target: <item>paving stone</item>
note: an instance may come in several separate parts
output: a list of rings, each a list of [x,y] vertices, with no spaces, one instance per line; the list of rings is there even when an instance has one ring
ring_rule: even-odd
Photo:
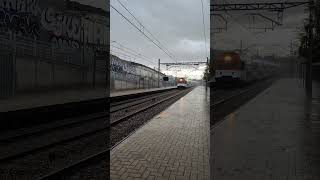
[[[197,173],[204,177],[204,179],[209,179],[209,174],[204,174],[202,169],[206,168],[209,172],[209,102],[207,97],[210,93],[203,87],[198,87],[169,107],[164,111],[155,117],[116,147],[111,152],[111,174],[119,175],[122,177],[135,177],[138,173],[140,178],[149,179],[179,179],[184,178],[191,179],[191,171],[198,171]],[[146,167],[142,171],[140,167]]]

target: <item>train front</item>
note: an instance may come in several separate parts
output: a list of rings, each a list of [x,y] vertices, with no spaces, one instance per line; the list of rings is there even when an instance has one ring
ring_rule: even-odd
[[[185,78],[181,77],[182,78],[177,78],[177,88],[187,88],[187,80]]]
[[[240,82],[241,78],[242,68],[242,63],[239,54],[238,54],[234,52],[229,52],[227,53],[223,53],[217,56],[215,60],[214,59],[215,83],[218,84],[232,84]]]

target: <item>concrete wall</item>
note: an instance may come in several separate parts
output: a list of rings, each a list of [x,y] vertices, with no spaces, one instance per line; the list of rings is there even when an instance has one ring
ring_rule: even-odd
[[[74,65],[60,64],[56,64],[51,62],[41,61],[36,58],[25,58],[17,57],[16,62],[16,92],[29,91],[36,91],[41,89],[71,88],[77,86],[85,86],[90,87],[93,83],[93,74],[92,67],[88,70],[81,69],[79,66]],[[96,71],[95,81],[97,86],[102,85],[106,85],[106,72]]]
[[[137,89],[158,88],[158,73],[159,75],[160,83],[160,87],[171,86],[175,86],[175,79],[172,77],[170,77],[170,81],[168,82],[163,81],[164,74],[160,73],[157,71],[141,64],[135,63],[121,59],[115,56],[111,55],[110,62],[111,69],[110,76],[110,90],[113,91],[129,89]]]
[[[312,72],[313,74],[313,79],[319,81],[320,81],[320,63],[318,63],[314,65],[313,68]]]
[[[14,31],[26,37],[35,37],[39,40],[54,43],[55,46],[63,48],[68,47],[74,47],[79,48],[83,42],[87,44],[96,45],[107,45],[109,42],[109,19],[106,11],[98,8],[82,4],[75,1],[53,0],[35,0],[31,1],[21,0],[13,0],[9,1],[5,0],[0,0],[0,15],[1,29],[7,31]],[[85,14],[79,17],[81,13]]]
[[[74,88],[79,86],[90,87],[93,85],[93,71],[96,70],[95,81],[97,86],[106,86],[106,70],[108,57],[96,63],[96,68],[93,68],[95,59],[94,54],[97,50],[108,51],[109,37],[109,18],[107,12],[99,8],[73,2],[69,2],[62,0],[56,0],[26,1],[22,0],[4,1],[0,1],[0,21],[2,24],[0,28],[0,52],[5,52],[9,51],[13,54],[12,61],[15,61],[15,66],[13,74],[15,74],[14,83],[16,92],[47,90]]]

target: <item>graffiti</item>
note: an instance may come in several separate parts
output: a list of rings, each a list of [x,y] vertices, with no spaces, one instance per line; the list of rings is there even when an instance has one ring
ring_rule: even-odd
[[[80,41],[76,41],[71,39],[65,39],[62,37],[60,37],[52,36],[50,40],[52,42],[54,47],[59,48],[80,48],[81,46],[79,42]]]
[[[44,28],[50,33],[52,39],[55,44],[60,47],[64,47],[67,45],[71,47],[79,48],[84,43],[87,48],[95,48],[104,42],[100,37],[102,33],[102,29],[101,25],[97,24],[87,19],[89,17],[79,17],[75,15],[62,13],[52,8],[46,8],[41,15],[41,23]],[[107,37],[102,37],[105,38]]]
[[[41,18],[41,23],[43,27],[47,30],[51,37],[51,42],[53,42],[56,47],[65,48],[65,47],[80,48],[80,41],[81,31],[80,18],[71,16],[65,15],[59,12],[58,12],[52,8],[46,8],[46,9],[42,11]]]
[[[104,30],[107,31],[106,25],[102,23],[103,22],[100,18],[100,23],[96,22],[97,16],[87,12],[85,16],[77,11],[66,9],[62,10],[58,8],[58,6],[45,6],[47,1],[48,0],[0,0],[0,27],[1,31],[12,31],[23,35],[36,37],[40,40],[52,42],[56,47],[65,48],[63,47],[79,48],[85,46],[85,48],[97,48],[101,44],[105,44],[109,41],[107,36],[105,35]],[[61,3],[60,6],[64,6]],[[62,0],[58,1],[63,2]],[[105,22],[107,22],[106,18]]]
[[[44,28],[48,31],[52,33],[53,36],[58,37],[63,37],[77,41],[79,41],[80,40],[81,22],[80,18],[78,17],[63,14],[56,11],[52,8],[47,8],[42,12],[41,19],[41,23]]]
[[[110,66],[111,72],[110,70],[111,75],[114,79],[126,81],[137,82],[139,81],[139,79],[143,81],[156,82],[157,80],[157,71],[154,70],[137,63],[132,63],[128,61],[123,60],[117,57],[118,56],[111,55],[110,60]],[[172,76],[170,77],[169,78],[169,82],[174,83],[176,79]],[[160,74],[160,79],[161,79],[165,76],[162,74]]]
[[[0,26],[3,28],[10,29],[8,30],[13,30],[24,35],[38,36],[40,32],[41,26],[39,22],[38,18],[30,13],[24,13],[10,12],[2,8],[0,8]]]
[[[112,71],[114,71],[120,73],[135,73],[135,67],[133,67],[125,63],[114,61],[112,61],[111,67]]]
[[[130,63],[119,59],[113,58],[111,58],[111,67],[112,71],[119,73],[123,73],[136,74],[136,68],[135,66],[130,64]]]
[[[38,17],[39,8],[38,7],[39,0],[0,0],[0,25],[2,29],[11,30],[16,31],[14,32],[19,33],[28,36],[39,36],[39,34],[41,30],[41,26]]]
[[[13,12],[26,13],[30,13],[33,15],[37,15],[39,11],[38,3],[39,5],[39,0],[0,0],[0,6],[1,8],[7,10],[5,11]]]

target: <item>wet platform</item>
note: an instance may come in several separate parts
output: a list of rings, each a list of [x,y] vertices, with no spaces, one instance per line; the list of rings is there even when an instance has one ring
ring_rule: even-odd
[[[98,88],[92,89],[86,88],[88,89],[82,89],[62,90],[58,91],[33,93],[16,95],[16,96],[4,99],[0,99],[0,112],[14,111],[16,110],[29,109],[46,106],[61,104],[78,102],[91,100],[94,99],[99,99],[106,98],[106,88]],[[110,93],[111,97],[133,94],[148,92],[157,91],[165,89],[171,89],[177,87],[167,87],[163,88],[156,88],[144,89],[130,90],[126,90],[115,92]]]
[[[263,180],[311,180],[320,179],[320,109],[320,84],[314,81],[314,87],[312,99],[306,97],[302,82],[297,79],[280,79],[269,88],[228,116],[211,130],[210,137],[210,167],[211,179],[218,180],[246,180],[250,179]]]
[[[205,87],[199,86],[155,117],[122,142],[111,151],[111,180],[122,179],[179,179],[183,180],[194,179],[209,179],[209,91],[205,91]]]
[[[29,109],[46,106],[69,103],[74,102],[79,102],[88,100],[93,99],[105,98],[106,94],[106,88],[101,88],[89,89],[79,89],[63,90],[47,92],[32,93],[18,94],[15,96],[4,99],[0,99],[0,112],[14,111],[16,110]]]

